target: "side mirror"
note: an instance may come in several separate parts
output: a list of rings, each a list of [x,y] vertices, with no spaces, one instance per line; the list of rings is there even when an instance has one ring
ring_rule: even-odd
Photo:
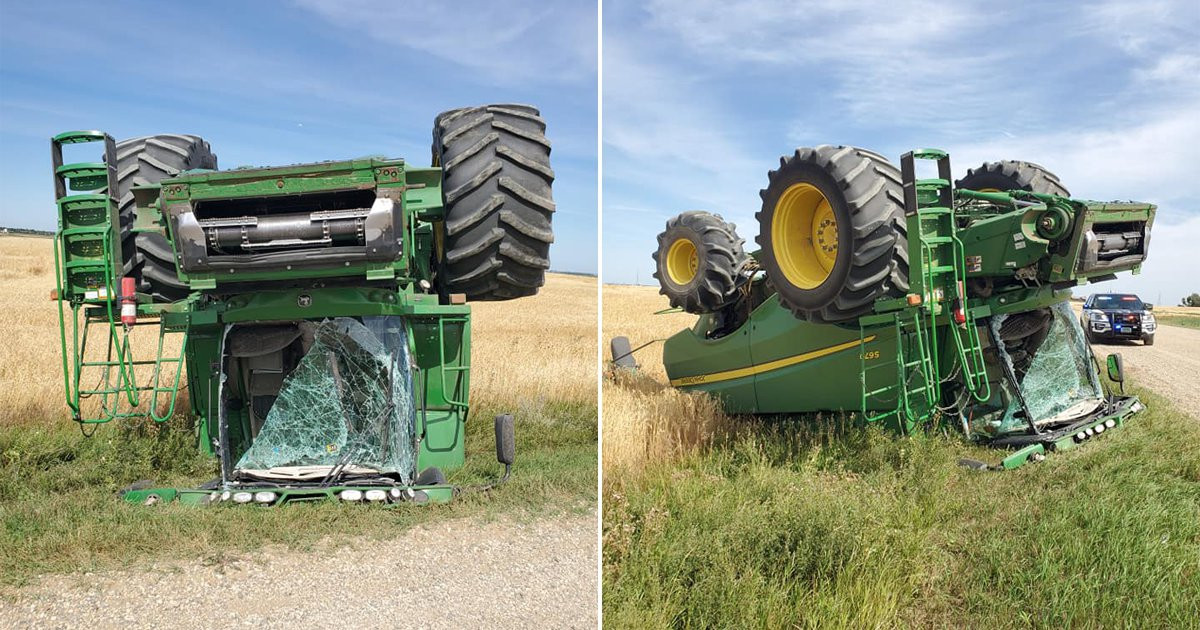
[[[1144,303],[1144,309],[1148,311],[1153,310],[1154,305],[1151,303]]]
[[[513,465],[515,458],[515,442],[514,419],[511,414],[501,414],[496,416],[494,422],[497,460],[507,467]]]
[[[1118,353],[1108,354],[1106,361],[1107,375],[1110,380],[1119,384],[1121,393],[1124,394],[1124,389],[1123,385],[1124,381],[1122,356]]]
[[[633,356],[633,352],[629,339],[624,336],[613,337],[610,343],[610,347],[613,363],[616,367],[636,370],[638,366]]]

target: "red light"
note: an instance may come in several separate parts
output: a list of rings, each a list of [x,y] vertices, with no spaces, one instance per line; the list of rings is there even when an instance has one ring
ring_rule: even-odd
[[[953,310],[952,310],[954,322],[959,325],[962,325],[966,323],[966,319],[964,311],[962,307],[961,301],[956,301]]]
[[[136,280],[132,277],[123,277],[121,281],[121,304],[120,315],[122,324],[126,326],[131,326],[135,324],[137,316],[136,293]]]

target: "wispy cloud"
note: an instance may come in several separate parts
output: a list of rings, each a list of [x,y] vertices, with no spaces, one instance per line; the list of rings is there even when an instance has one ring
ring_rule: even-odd
[[[1083,129],[1069,128],[1041,134],[949,146],[959,172],[984,161],[1006,158],[1024,159],[1042,164],[1055,171],[1075,195],[1106,200],[1133,197],[1162,204],[1171,212],[1200,213],[1200,200],[1195,191],[1195,170],[1200,158],[1200,98],[1178,106],[1147,112],[1142,120],[1115,122]]]
[[[0,2],[0,183],[7,200],[0,208],[0,225],[52,228],[55,221],[45,177],[47,138],[67,128],[101,128],[120,138],[153,133],[196,133],[210,141],[223,166],[284,164],[376,154],[405,157],[415,164],[428,164],[431,123],[440,110],[490,102],[527,102],[541,107],[554,148],[557,241],[551,256],[556,269],[594,271],[596,264],[596,6],[594,0],[549,3],[526,0],[413,3],[409,2],[269,3],[220,0],[203,4],[121,1],[96,12],[94,2],[61,0],[54,2]],[[87,59],[102,71],[84,77],[78,70]]]
[[[295,0],[296,4],[350,33],[357,32],[373,40],[371,46],[399,46],[433,55],[478,72],[485,81],[490,76],[494,82],[526,81],[584,83],[596,80],[596,4],[583,0],[556,3],[473,0],[451,2],[383,3],[372,0]],[[420,67],[399,67],[385,70],[394,76],[406,76],[419,85],[422,74]]]
[[[661,208],[661,215],[605,209],[606,237],[612,224],[625,237],[605,244],[605,275],[616,282],[648,277],[648,255],[662,220],[681,210],[699,206],[733,215],[747,241],[756,233],[757,192],[779,155],[801,146],[836,142],[864,146],[895,156],[918,145],[949,148],[958,174],[986,160],[1025,159],[1040,162],[1058,172],[1077,195],[1101,199],[1134,198],[1159,203],[1163,229],[1196,229],[1200,200],[1192,188],[1194,164],[1200,162],[1200,4],[1193,0],[1103,1],[1084,6],[1053,3],[940,2],[928,0],[790,2],[783,0],[652,0],[643,4],[613,0],[605,6],[605,200],[614,207]],[[1146,278],[1161,277],[1154,266],[1176,258],[1171,239],[1157,239]]]

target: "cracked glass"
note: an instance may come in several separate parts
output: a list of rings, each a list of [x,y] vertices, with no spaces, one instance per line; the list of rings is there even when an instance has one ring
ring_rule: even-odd
[[[235,466],[241,471],[303,466],[324,466],[355,471],[369,468],[381,473],[399,474],[402,482],[410,483],[415,467],[415,409],[412,393],[411,361],[403,319],[395,316],[379,316],[357,319],[345,317],[325,320],[316,325],[312,345],[284,381],[257,437]]]
[[[1062,302],[1050,307],[1051,317],[1046,338],[1035,351],[1019,387],[1034,422],[1042,422],[1084,403],[1099,402],[1103,393],[1097,374],[1093,367],[1084,335],[1068,302]],[[1027,428],[1027,420],[1016,415],[1022,408],[1016,397],[1009,395],[1010,402],[1000,423],[1000,433]],[[993,318],[990,326],[998,339],[1000,328],[1007,316],[1000,315]],[[1013,359],[1001,344],[999,349],[1001,357],[1012,369]]]

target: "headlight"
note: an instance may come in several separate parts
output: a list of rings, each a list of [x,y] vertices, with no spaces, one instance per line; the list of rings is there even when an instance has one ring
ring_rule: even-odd
[[[1154,323],[1155,319],[1154,315],[1150,312],[1143,312],[1142,318],[1144,322]]]
[[[374,489],[365,491],[365,497],[368,502],[380,502],[385,500],[387,496],[387,492],[380,489]]]
[[[278,495],[272,491],[261,491],[254,494],[254,501],[258,503],[263,503],[265,504],[274,502]]]
[[[241,504],[248,503],[252,500],[253,496],[250,492],[237,492],[232,495],[233,502]]]
[[[1107,319],[1102,311],[1091,310],[1087,312],[1087,314],[1089,319],[1093,321],[1103,321]]]
[[[363,497],[362,491],[354,489],[345,489],[339,495],[342,500],[350,502],[360,501]]]

